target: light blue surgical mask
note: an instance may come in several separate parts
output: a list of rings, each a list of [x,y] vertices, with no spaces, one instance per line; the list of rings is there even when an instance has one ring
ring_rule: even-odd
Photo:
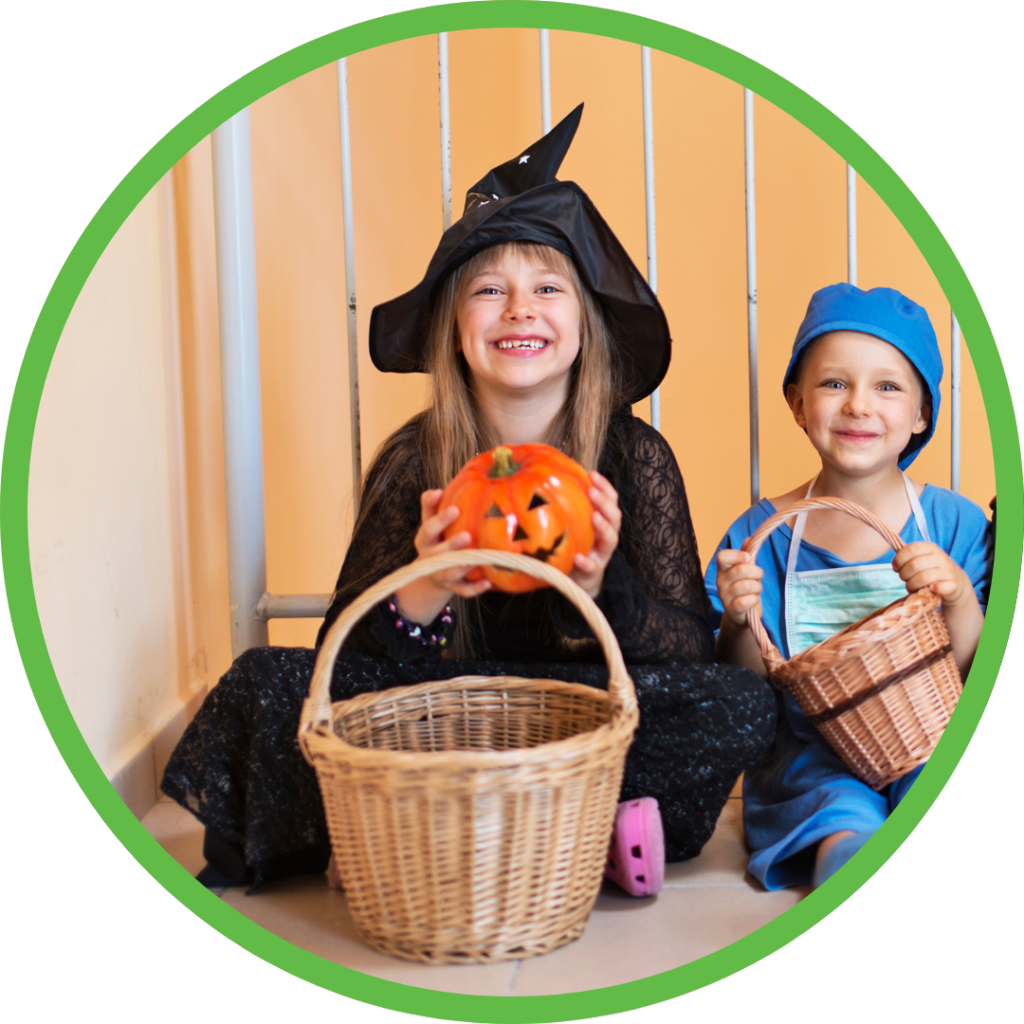
[[[872,612],[907,595],[906,585],[890,564],[847,567],[796,572],[796,564],[808,513],[804,512],[797,517],[792,530],[785,580],[785,625],[789,658],[809,647],[823,641]],[[913,486],[904,473],[904,482],[917,525],[923,539],[930,540],[922,507]],[[816,478],[808,488],[807,497],[811,497]]]

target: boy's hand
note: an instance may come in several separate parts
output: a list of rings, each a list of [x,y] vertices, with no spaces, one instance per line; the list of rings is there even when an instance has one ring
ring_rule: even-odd
[[[717,554],[717,587],[725,615],[734,626],[746,627],[748,610],[756,607],[756,615],[761,616],[760,597],[764,571],[753,561],[748,553],[740,550],[724,549]]]
[[[965,572],[950,556],[934,543],[921,541],[908,544],[897,553],[893,561],[893,566],[905,583],[909,594],[928,587],[942,599],[944,604],[954,606],[975,597],[974,590]]]

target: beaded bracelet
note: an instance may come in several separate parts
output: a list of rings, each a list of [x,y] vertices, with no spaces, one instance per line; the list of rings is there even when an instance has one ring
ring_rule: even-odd
[[[452,622],[452,611],[450,603],[445,606],[439,616],[441,625],[440,629],[435,633],[428,635],[420,624],[403,619],[396,600],[393,594],[389,601],[388,608],[394,617],[396,629],[405,631],[410,639],[416,640],[426,648],[443,647],[447,644],[447,631]]]

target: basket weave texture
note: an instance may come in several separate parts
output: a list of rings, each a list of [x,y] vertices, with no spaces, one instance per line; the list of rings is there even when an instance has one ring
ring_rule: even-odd
[[[299,745],[318,774],[333,850],[354,922],[369,945],[385,953],[430,963],[489,962],[526,957],[554,949],[581,935],[602,882],[626,754],[639,718],[635,693],[613,633],[595,603],[563,573],[527,556],[474,550],[445,553],[409,564],[371,587],[336,619],[321,648],[299,728]],[[555,680],[497,676],[470,676],[371,693],[331,705],[328,689],[336,656],[351,628],[365,612],[406,583],[442,568],[487,564],[534,574],[558,589],[577,606],[602,645],[609,668],[609,691]]]
[[[940,739],[963,688],[938,596],[927,589],[913,593],[849,626],[826,641],[810,647],[785,661],[752,608],[746,621],[757,640],[772,683],[790,692],[805,715],[858,778],[879,790],[927,760]],[[872,526],[897,552],[905,545],[901,538],[868,511],[846,500],[822,497],[798,501],[765,521],[742,545],[754,558],[768,535],[783,522],[811,509],[838,509]]]

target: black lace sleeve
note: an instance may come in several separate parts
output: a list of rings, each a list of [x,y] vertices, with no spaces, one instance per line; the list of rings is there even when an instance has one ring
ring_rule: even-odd
[[[669,661],[712,662],[714,655],[714,637],[708,621],[708,602],[684,485],[673,451],[658,432],[633,416],[619,413],[613,421],[599,468],[617,489],[623,516],[619,547],[606,568],[603,590],[597,601],[616,634],[627,662],[639,664]],[[590,630],[569,603],[559,601],[556,613],[561,628],[570,637],[588,636]]]
[[[418,418],[414,419],[388,441],[368,471],[363,489],[364,501],[374,503],[362,510],[340,572],[331,603],[317,637],[317,648],[321,645],[329,628],[343,609],[370,586],[391,572],[417,558],[414,537],[420,521],[420,496],[425,487],[420,471],[420,460],[409,456],[416,448]],[[353,629],[345,643],[345,647],[365,654],[405,661],[432,654],[403,630],[395,629],[395,620],[385,600],[367,613]]]

